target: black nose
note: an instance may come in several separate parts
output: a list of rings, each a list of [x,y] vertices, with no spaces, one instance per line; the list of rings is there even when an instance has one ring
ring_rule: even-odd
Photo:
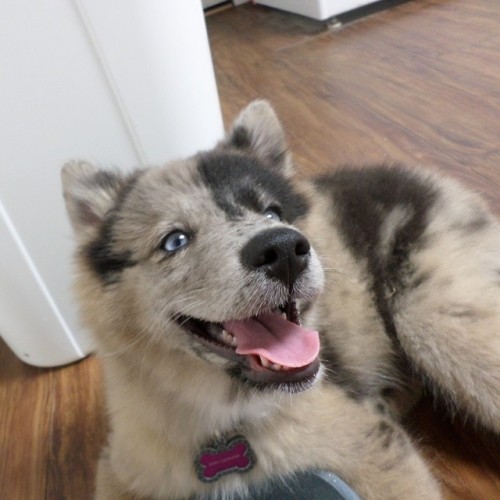
[[[265,230],[253,237],[242,249],[241,257],[243,265],[248,269],[255,271],[264,272],[268,277],[279,280],[291,287],[299,275],[306,267],[309,261],[310,249],[310,245],[307,239],[297,231],[287,228],[282,227]]]

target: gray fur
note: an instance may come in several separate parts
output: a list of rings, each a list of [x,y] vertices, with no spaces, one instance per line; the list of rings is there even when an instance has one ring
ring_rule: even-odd
[[[315,182],[296,181],[279,120],[266,102],[256,100],[241,113],[227,137],[214,151],[158,168],[150,168],[130,176],[100,170],[85,163],[74,163],[63,169],[64,194],[78,240],[76,288],[84,321],[93,330],[104,369],[111,431],[98,468],[97,498],[182,498],[215,492],[228,498],[267,478],[318,467],[336,471],[365,498],[440,498],[439,487],[396,419],[414,403],[420,386],[426,383],[440,398],[494,431],[500,432],[500,227],[477,196],[430,172],[382,167],[338,172]],[[234,357],[222,354],[185,329],[191,318],[215,324],[254,316],[287,301],[293,293],[303,311],[303,322],[321,332],[323,365],[318,372],[302,384],[251,383],[247,368]],[[250,240],[269,229],[291,227],[307,236],[312,246],[306,265],[292,285],[253,270],[241,262],[241,251]],[[204,446],[220,436],[244,435],[258,459],[254,468],[245,474],[229,474],[208,485],[197,479],[193,460]],[[184,235],[185,247],[169,254],[163,247],[166,236],[178,230]],[[281,221],[263,216],[268,207],[280,207]]]

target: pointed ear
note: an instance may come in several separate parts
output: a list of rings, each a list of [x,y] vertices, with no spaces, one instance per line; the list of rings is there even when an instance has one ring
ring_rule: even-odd
[[[61,174],[64,198],[71,223],[77,236],[83,238],[95,233],[105,215],[114,205],[124,182],[123,176],[117,172],[104,171],[86,162],[70,162],[63,167]]]
[[[281,124],[275,112],[269,103],[264,100],[255,100],[243,109],[235,121],[225,140],[226,146],[253,152],[262,161],[268,166],[279,169],[281,173],[288,176],[292,174],[292,162],[289,154],[284,132]]]

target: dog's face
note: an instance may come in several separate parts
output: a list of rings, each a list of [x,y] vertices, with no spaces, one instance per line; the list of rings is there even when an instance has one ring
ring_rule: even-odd
[[[254,387],[299,390],[314,382],[319,366],[318,356],[319,342],[317,333],[300,326],[299,302],[313,301],[323,286],[323,273],[317,257],[309,242],[294,226],[308,212],[308,202],[291,183],[291,162],[287,155],[281,127],[271,108],[265,102],[255,102],[242,112],[225,141],[212,151],[159,168],[145,169],[126,176],[113,172],[105,172],[85,163],[69,164],[63,171],[64,190],[69,213],[79,241],[78,257],[84,272],[91,277],[89,294],[97,295],[115,309],[110,315],[126,319],[131,330],[165,343],[169,348],[215,365],[230,376]]]

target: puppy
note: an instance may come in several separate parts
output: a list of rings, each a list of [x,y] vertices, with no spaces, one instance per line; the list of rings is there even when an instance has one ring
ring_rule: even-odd
[[[225,139],[213,150],[157,168],[147,168],[128,174],[101,170],[84,162],[69,163],[62,171],[65,201],[76,236],[76,288],[85,324],[93,331],[103,366],[111,431],[98,467],[97,498],[230,498],[247,495],[250,487],[258,490],[270,477],[288,480],[297,472],[315,468],[335,471],[365,499],[439,499],[439,486],[396,419],[414,403],[423,384],[448,403],[451,410],[460,410],[496,432],[500,431],[500,226],[479,198],[454,182],[429,172],[382,166],[358,169],[342,169],[306,182],[297,180],[281,126],[272,108],[265,101],[255,101],[242,111]]]

